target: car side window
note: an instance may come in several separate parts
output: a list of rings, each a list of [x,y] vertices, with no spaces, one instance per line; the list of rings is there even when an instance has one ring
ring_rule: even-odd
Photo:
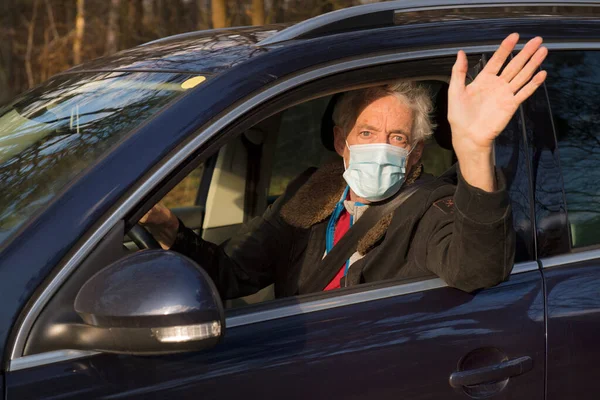
[[[564,183],[564,188],[571,238],[571,244],[574,249],[600,244],[600,101],[600,51],[567,51],[550,53],[544,66],[548,73],[546,84],[555,126],[560,162]]]
[[[204,171],[204,164],[202,164],[195,169],[178,184],[162,199],[162,203],[169,208],[187,207],[197,205],[197,198],[200,185]]]
[[[288,109],[282,113],[280,126],[278,131],[273,159],[271,178],[268,190],[269,204],[282,194],[290,182],[308,168],[321,165],[328,161],[337,157],[336,153],[325,148],[321,139],[322,119],[333,96],[327,96],[299,104]],[[425,172],[438,176],[449,168],[453,163],[453,150],[440,146],[436,139],[432,138],[427,141],[422,160]],[[433,98],[437,110],[439,106],[436,101],[441,89],[447,90],[447,84],[440,81],[425,81],[421,83],[428,86]],[[447,107],[443,109],[445,115]]]
[[[321,142],[321,119],[332,96],[327,96],[293,106],[282,113],[280,126],[277,136],[276,145],[274,154],[271,178],[268,190],[269,202],[273,202],[278,196],[282,194],[292,179],[298,176],[309,167],[320,165],[330,157],[335,156],[335,153],[328,151]]]

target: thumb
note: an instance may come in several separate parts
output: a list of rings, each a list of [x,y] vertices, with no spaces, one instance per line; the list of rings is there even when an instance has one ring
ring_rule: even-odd
[[[449,94],[457,94],[463,91],[465,87],[466,76],[468,68],[468,63],[466,55],[464,51],[460,50],[457,55],[456,61],[453,67],[449,87]]]

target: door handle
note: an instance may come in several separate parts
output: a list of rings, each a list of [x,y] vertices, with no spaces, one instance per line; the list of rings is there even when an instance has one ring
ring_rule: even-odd
[[[450,375],[449,382],[453,388],[459,388],[463,386],[471,386],[491,382],[501,381],[508,378],[520,375],[532,369],[533,362],[530,356],[524,356],[514,359],[505,361],[498,364],[470,370],[454,372]]]

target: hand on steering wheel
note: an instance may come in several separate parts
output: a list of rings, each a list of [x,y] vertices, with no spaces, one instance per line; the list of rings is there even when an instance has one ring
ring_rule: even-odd
[[[179,227],[179,221],[175,215],[165,206],[161,203],[157,203],[141,218],[138,224],[140,228],[134,227],[130,232],[130,236],[135,236],[134,240],[138,246],[143,246],[143,248],[156,248],[169,249],[175,241]]]
[[[138,247],[140,249],[162,249],[162,248],[158,241],[139,223],[136,223],[127,234]]]

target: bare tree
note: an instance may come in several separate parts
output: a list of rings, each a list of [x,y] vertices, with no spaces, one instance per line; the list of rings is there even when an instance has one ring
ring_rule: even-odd
[[[154,31],[159,37],[163,37],[168,34],[168,30],[166,29],[167,19],[165,15],[166,6],[164,0],[155,0],[155,4],[154,9],[155,16],[154,20],[155,22],[154,27]]]
[[[0,28],[0,36],[3,38],[0,41],[0,87],[5,88],[6,89],[0,90],[0,104],[6,102],[11,96],[11,84],[13,84],[13,62],[14,30],[13,26],[14,22],[13,13],[14,7],[11,0],[0,3],[0,23],[2,24]]]
[[[109,8],[108,23],[106,41],[106,49],[105,54],[111,54],[116,53],[118,49],[117,32],[119,27],[118,23],[120,3],[120,0],[111,0]]]
[[[25,66],[27,75],[28,87],[33,87],[35,83],[31,61],[32,57],[33,47],[33,43],[35,30],[35,26],[37,15],[39,0],[34,0],[33,7],[32,17],[28,25],[28,31],[27,48],[25,58]]]
[[[285,0],[272,0],[270,9],[268,17],[266,23],[279,23],[284,22],[285,18],[284,10],[284,6]]]
[[[265,7],[264,0],[253,0],[252,3],[252,25],[264,25],[265,23]]]
[[[209,22],[207,18],[208,14],[207,9],[208,9],[206,0],[196,0],[196,29],[201,30],[208,29],[209,25]]]
[[[213,28],[222,28],[227,26],[226,0],[211,0],[212,12],[212,16]]]
[[[368,0],[128,0],[0,0],[0,105],[4,104],[17,94],[47,78],[78,63],[165,36],[186,32],[237,25],[259,25],[277,22],[299,21],[327,11],[366,2]]]
[[[59,40],[60,36],[57,29],[53,10],[52,5],[51,5],[49,0],[44,0],[45,2],[47,14],[50,26],[50,28],[53,34],[53,40]]]
[[[142,0],[142,11],[143,15],[142,20],[143,25],[147,27],[150,27],[155,19],[154,2],[153,0]]]
[[[82,60],[82,56],[81,52],[85,29],[85,0],[77,0],[77,11],[75,27],[75,35],[73,43],[73,61],[75,65],[80,64]]]

